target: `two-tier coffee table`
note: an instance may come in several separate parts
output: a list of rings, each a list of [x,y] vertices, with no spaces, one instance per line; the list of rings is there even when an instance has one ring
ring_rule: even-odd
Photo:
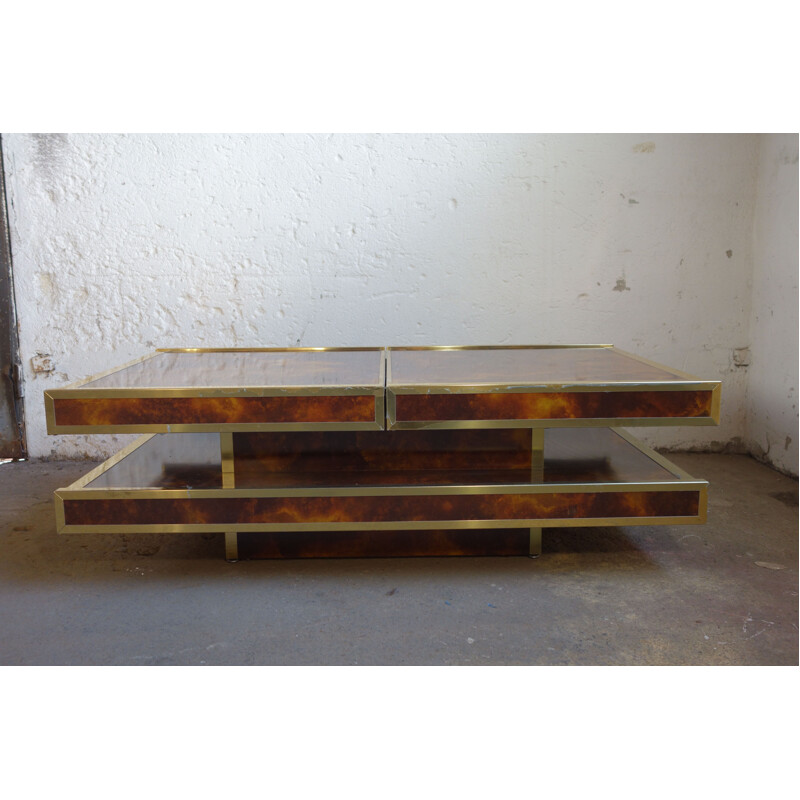
[[[138,433],[147,434],[72,485],[55,492],[59,533],[160,533],[225,532],[226,558],[447,555],[540,555],[542,527],[703,523],[706,515],[707,482],[698,481],[620,428],[635,426],[718,424],[720,382],[701,380],[605,345],[560,346],[335,348],[165,350],[65,388],[44,393],[49,434]]]

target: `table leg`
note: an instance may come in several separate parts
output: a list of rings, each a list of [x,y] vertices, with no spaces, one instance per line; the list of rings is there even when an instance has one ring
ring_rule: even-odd
[[[220,446],[222,477],[222,485],[223,489],[235,488],[234,459],[233,452],[233,433],[220,432]],[[235,530],[225,529],[225,557],[227,561],[238,561],[238,535]]]

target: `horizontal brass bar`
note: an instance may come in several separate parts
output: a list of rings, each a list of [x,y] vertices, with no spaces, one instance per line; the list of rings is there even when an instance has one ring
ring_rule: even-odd
[[[608,418],[582,418],[515,420],[452,420],[442,421],[396,420],[396,410],[394,416],[387,417],[387,430],[450,429],[531,428],[585,427],[589,428],[604,427],[660,427],[683,426],[710,426],[718,424],[712,417],[664,417],[654,418],[650,417]]]
[[[380,353],[386,348],[380,347],[246,347],[238,348],[234,347],[224,348],[157,348],[156,353],[166,352],[175,353],[217,353],[230,352],[234,353],[263,352],[370,352]]]
[[[453,521],[408,522],[364,523],[349,522],[339,523],[236,523],[235,529],[240,532],[295,532],[308,531],[323,532],[376,530],[447,530],[544,527],[602,527],[617,526],[632,527],[658,525],[701,524],[703,520],[698,516],[680,517],[632,517],[575,519],[571,518],[549,519]],[[133,533],[188,533],[225,532],[226,525],[200,524],[174,525],[149,524],[145,525],[126,525],[92,526],[65,526],[57,531],[61,534],[85,533],[104,534]]]
[[[353,395],[383,397],[384,387],[378,383],[364,386],[352,386],[338,385],[262,387],[258,386],[240,386],[220,387],[212,386],[119,388],[113,387],[93,389],[51,389],[44,393],[52,399],[128,399],[151,398],[219,398],[305,396],[349,396]]]
[[[495,383],[467,383],[447,385],[409,384],[390,384],[387,390],[397,395],[479,394],[496,393],[506,394],[523,393],[601,392],[662,391],[712,391],[720,386],[719,381],[688,381],[679,379],[674,381],[632,381],[604,382],[596,381],[561,383],[499,384]]]
[[[706,481],[692,480],[604,483],[570,483],[458,485],[413,485],[325,487],[296,487],[232,489],[185,489],[123,488],[90,488],[68,487],[56,490],[58,494],[69,500],[144,499],[226,499],[304,497],[437,496],[465,495],[552,494],[698,491],[708,485]]]
[[[70,426],[57,426],[52,429],[48,427],[48,433],[55,434],[147,433],[247,432],[300,432],[385,430],[383,419],[378,420],[378,412],[376,408],[376,420],[367,422],[326,422],[304,423],[209,423],[118,425]]]
[[[541,344],[537,345],[446,345],[424,346],[398,346],[390,345],[385,348],[389,354],[394,351],[404,351],[469,350],[473,351],[512,350],[566,349],[607,348],[614,348],[613,344]]]

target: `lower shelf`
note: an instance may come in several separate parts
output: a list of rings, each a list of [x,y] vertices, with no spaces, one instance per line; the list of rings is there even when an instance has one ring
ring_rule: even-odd
[[[544,436],[543,466],[534,470],[530,453],[531,431],[402,431],[343,434],[276,434],[236,434],[228,462],[221,455],[219,434],[160,434],[144,437],[76,483],[55,493],[59,533],[172,533],[217,531],[238,532],[241,555],[252,557],[301,557],[308,555],[528,554],[528,529],[540,527],[703,523],[706,515],[707,483],[693,478],[622,430],[621,429],[548,429]]]

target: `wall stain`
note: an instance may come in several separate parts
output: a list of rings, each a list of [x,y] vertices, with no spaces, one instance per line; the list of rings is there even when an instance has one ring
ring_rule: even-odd
[[[620,291],[618,292],[630,291],[630,287],[627,286],[625,278],[617,279],[615,287],[614,286],[613,291]]]
[[[646,141],[637,144],[633,146],[632,150],[636,153],[653,153],[656,148],[655,142],[651,141]]]
[[[729,259],[732,257],[733,253],[734,252],[730,249],[726,251],[726,255]]]

